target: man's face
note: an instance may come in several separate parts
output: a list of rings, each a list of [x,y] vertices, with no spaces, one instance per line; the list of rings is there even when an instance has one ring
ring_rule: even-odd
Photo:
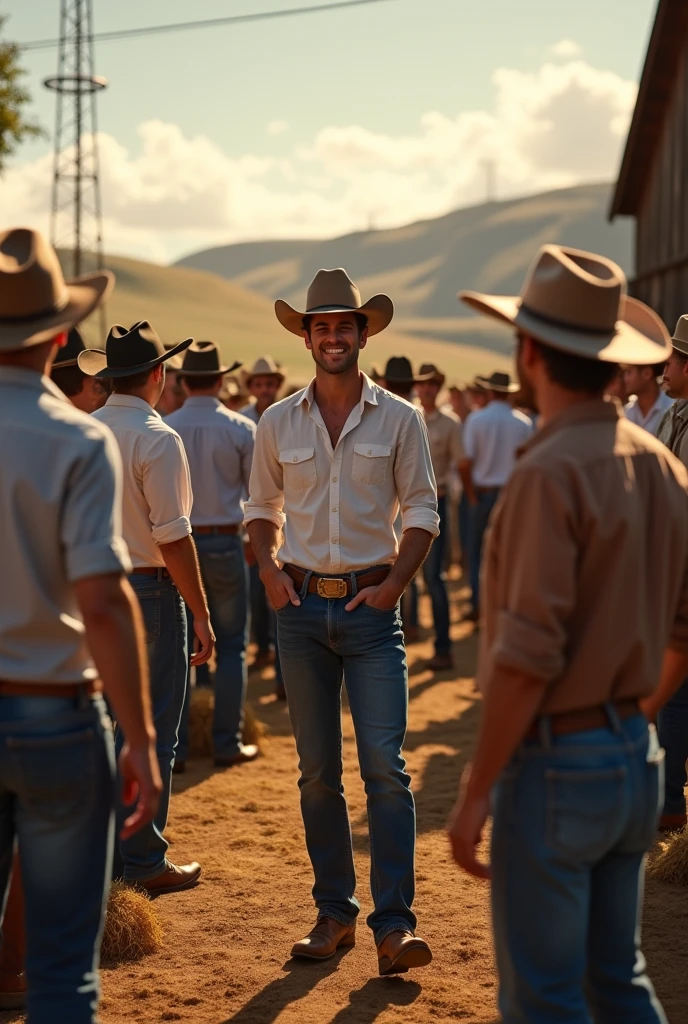
[[[178,374],[176,370],[170,370],[164,372],[160,397],[157,403],[158,410],[165,416],[169,415],[173,412],[177,411],[184,403],[184,395],[178,379]]]
[[[415,391],[421,403],[424,407],[431,407],[435,405],[440,386],[434,381],[419,382],[415,386]]]
[[[484,408],[488,402],[488,393],[482,389],[474,388],[468,389],[469,402],[471,410],[478,410]]]
[[[368,333],[366,327],[360,334],[354,315],[348,313],[314,314],[310,322],[310,336],[304,331],[307,347],[311,350],[314,360],[319,367],[328,374],[337,375],[347,371],[357,364],[360,350],[366,346]]]
[[[530,343],[529,339],[521,335],[517,335],[516,369],[521,391],[520,394],[520,401],[524,407],[537,411],[539,407],[537,402],[533,378],[527,366],[526,348]]]
[[[627,395],[641,395],[652,386],[654,379],[654,373],[651,367],[627,366],[623,367],[624,384]]]
[[[624,369],[620,367],[612,380],[605,390],[605,394],[610,397],[617,398],[623,405],[628,401],[629,393],[626,388]]]
[[[688,361],[675,350],[673,350],[665,366],[662,381],[663,386],[667,394],[672,398],[676,399],[688,397]]]
[[[105,403],[110,393],[110,384],[109,380],[93,377],[85,376],[83,382],[81,391],[77,394],[70,397],[70,401],[75,407],[88,414],[90,414],[101,408]]]
[[[249,389],[252,396],[255,397],[258,409],[262,411],[274,404],[277,398],[281,383],[280,377],[270,374],[256,375],[252,380]]]

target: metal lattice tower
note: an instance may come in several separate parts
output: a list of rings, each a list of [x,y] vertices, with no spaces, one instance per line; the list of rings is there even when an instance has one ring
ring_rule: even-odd
[[[67,271],[76,276],[102,267],[102,210],[101,206],[96,101],[97,93],[106,87],[107,80],[94,74],[92,0],[60,0],[60,25],[57,74],[45,80],[45,86],[56,92],[56,113],[51,222],[51,242],[57,249],[67,250]]]

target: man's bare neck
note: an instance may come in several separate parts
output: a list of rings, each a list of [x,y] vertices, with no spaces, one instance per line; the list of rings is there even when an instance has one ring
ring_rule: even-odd
[[[342,374],[328,374],[317,366],[314,390],[315,399],[321,411],[352,409],[360,400],[363,383],[363,378],[357,365]]]

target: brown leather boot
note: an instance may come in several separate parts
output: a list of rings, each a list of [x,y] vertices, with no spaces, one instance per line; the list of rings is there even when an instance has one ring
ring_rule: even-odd
[[[387,935],[378,947],[379,973],[382,976],[408,972],[409,969],[427,966],[432,960],[432,953],[427,943],[420,938],[415,936],[409,931],[397,930]]]
[[[291,952],[291,957],[315,960],[326,960],[334,956],[338,949],[342,947],[354,947],[356,924],[345,925],[338,921],[328,917],[321,917],[308,935],[293,946]]]
[[[194,887],[197,883],[201,873],[201,866],[196,862],[179,867],[166,860],[165,869],[158,876],[138,883],[141,887],[145,889],[152,898],[166,893],[176,893]]]

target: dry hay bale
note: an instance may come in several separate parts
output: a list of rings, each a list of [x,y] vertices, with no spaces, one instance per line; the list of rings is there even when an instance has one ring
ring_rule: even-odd
[[[212,734],[214,705],[215,700],[213,690],[207,687],[194,687],[191,691],[189,719],[189,749],[190,757],[201,758],[213,756]],[[243,739],[244,744],[257,744],[262,750],[265,725],[258,720],[249,703],[246,703]]]
[[[163,944],[163,930],[151,901],[147,894],[128,885],[124,881],[112,882],[110,890],[101,948],[101,960],[105,966],[135,961],[159,951]]]
[[[652,854],[648,866],[648,876],[661,881],[683,884],[688,884],[688,832],[682,831],[674,833],[659,841],[655,850]]]

